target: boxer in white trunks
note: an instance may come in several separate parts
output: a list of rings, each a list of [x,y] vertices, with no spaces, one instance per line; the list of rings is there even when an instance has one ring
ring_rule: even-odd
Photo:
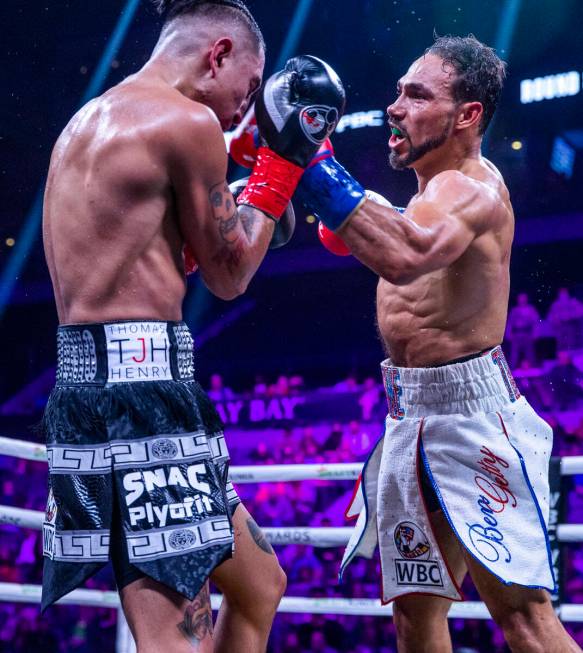
[[[357,555],[371,557],[378,543],[383,570],[382,601],[393,601],[399,653],[452,653],[447,617],[452,600],[461,600],[459,587],[467,571],[514,653],[562,653],[580,651],[555,615],[548,592],[555,587],[547,536],[549,505],[548,467],[553,431],[519,394],[500,347],[506,322],[509,291],[509,265],[515,220],[507,189],[499,171],[481,155],[481,140],[497,105],[505,76],[505,67],[493,50],[471,37],[446,37],[437,39],[398,82],[396,100],[388,107],[390,162],[393,168],[415,170],[419,190],[402,212],[380,197],[370,196],[333,157],[320,159],[305,172],[299,187],[308,208],[320,218],[322,241],[337,253],[342,246],[380,276],[377,297],[378,327],[389,357],[382,366],[389,407],[385,435],[369,456],[350,512],[360,517],[343,559],[343,569]]]

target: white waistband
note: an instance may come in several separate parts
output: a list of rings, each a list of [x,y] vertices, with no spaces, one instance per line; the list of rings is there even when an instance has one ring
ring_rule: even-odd
[[[406,368],[393,366],[390,359],[383,361],[381,365],[390,414],[395,419],[401,419],[406,416],[421,416],[438,413],[443,414],[496,411],[506,404],[514,402],[521,397],[501,348],[498,346],[481,356],[464,362],[429,368]]]

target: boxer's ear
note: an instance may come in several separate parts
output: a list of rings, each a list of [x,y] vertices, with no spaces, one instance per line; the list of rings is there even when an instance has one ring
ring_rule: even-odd
[[[233,51],[233,41],[228,37],[222,37],[213,44],[209,53],[209,66],[213,77],[217,75],[218,71],[223,65],[225,60]]]
[[[462,103],[458,106],[456,123],[455,124],[456,129],[461,130],[466,129],[475,125],[480,125],[483,114],[483,106],[481,102],[473,101],[475,102],[466,102]]]

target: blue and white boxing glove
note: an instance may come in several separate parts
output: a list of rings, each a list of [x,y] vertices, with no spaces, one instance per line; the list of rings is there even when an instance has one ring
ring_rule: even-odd
[[[333,254],[339,256],[347,256],[351,254],[350,248],[348,246],[340,236],[325,225],[321,220],[318,225],[318,236],[322,244]],[[365,194],[366,198],[389,208],[395,208],[395,210],[402,210],[395,207],[385,198],[379,194],[371,190],[365,190]]]
[[[303,203],[330,231],[337,231],[362,205],[366,200],[365,190],[331,154],[316,157],[305,171],[301,179],[296,192]]]
[[[296,194],[308,209],[320,219],[326,229],[335,232],[339,230],[363,204],[367,198],[380,204],[392,208],[402,213],[404,209],[394,207],[390,202],[380,195],[371,191],[366,191],[334,157],[333,149],[317,154],[304,173],[300,181]]]

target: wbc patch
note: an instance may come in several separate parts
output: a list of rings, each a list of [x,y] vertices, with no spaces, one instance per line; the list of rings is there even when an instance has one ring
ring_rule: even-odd
[[[443,587],[443,580],[437,560],[430,559],[431,546],[427,537],[420,527],[414,522],[404,521],[397,524],[393,535],[395,546],[400,558],[394,558],[397,585],[406,586],[420,586]]]

